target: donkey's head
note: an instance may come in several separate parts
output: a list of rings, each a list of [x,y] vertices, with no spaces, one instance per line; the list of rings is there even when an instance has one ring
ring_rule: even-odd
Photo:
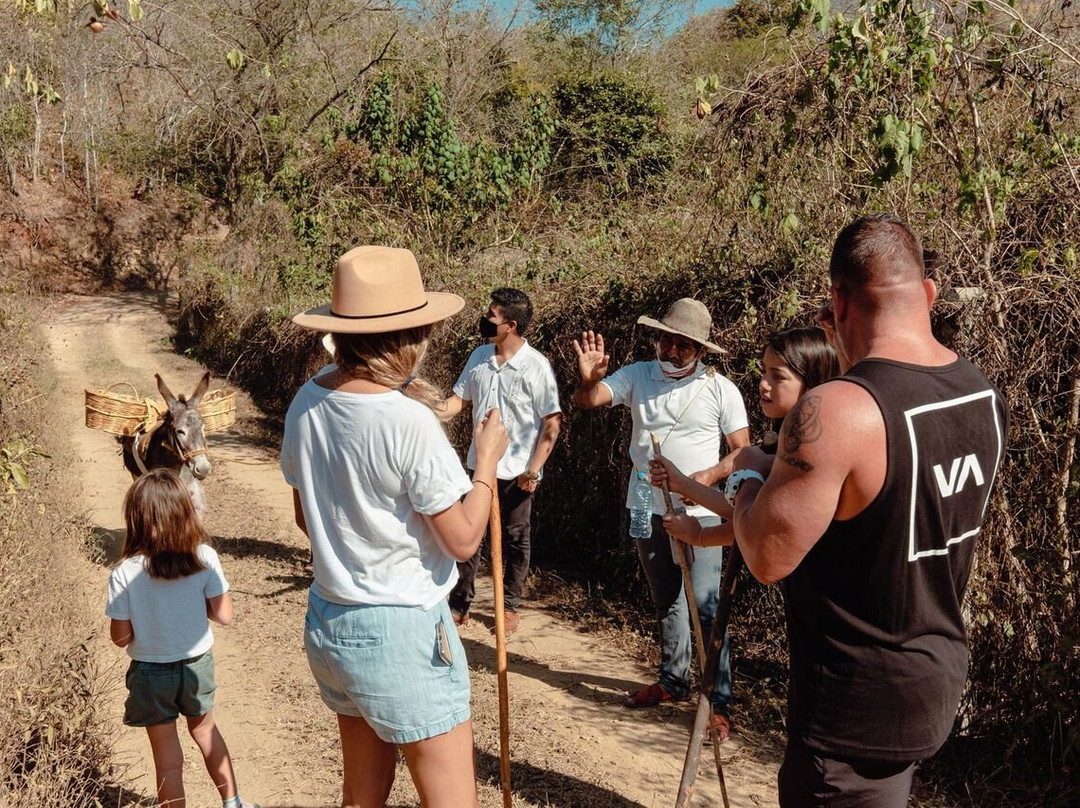
[[[158,389],[168,408],[166,423],[173,449],[182,462],[189,468],[194,478],[201,480],[210,475],[211,465],[207,452],[203,420],[197,408],[209,385],[211,373],[206,372],[190,397],[186,398],[174,396],[160,376],[155,374]]]

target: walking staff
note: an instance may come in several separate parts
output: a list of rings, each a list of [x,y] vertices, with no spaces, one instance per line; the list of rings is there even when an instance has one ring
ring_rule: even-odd
[[[507,673],[506,630],[504,606],[502,562],[502,535],[500,505],[497,492],[493,492],[489,522],[489,535],[495,610],[496,665],[499,707],[500,749],[500,779],[504,808],[512,808],[511,792],[509,740],[509,706]]]

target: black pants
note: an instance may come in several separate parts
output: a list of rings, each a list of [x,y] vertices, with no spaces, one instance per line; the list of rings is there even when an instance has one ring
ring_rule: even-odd
[[[788,744],[785,757],[778,776],[780,808],[904,808],[907,804],[918,762],[907,763],[845,760],[821,756],[807,749],[800,741],[791,739]]]
[[[530,564],[530,545],[532,493],[519,489],[515,478],[510,480],[498,480],[498,487],[501,516],[504,569],[504,597],[506,610],[517,612]],[[458,563],[459,581],[448,597],[450,608],[460,613],[467,612],[475,595],[475,580],[480,554],[480,549],[467,561]]]

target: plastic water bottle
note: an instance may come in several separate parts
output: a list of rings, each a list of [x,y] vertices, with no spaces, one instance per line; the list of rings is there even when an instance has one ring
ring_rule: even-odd
[[[630,527],[629,532],[631,537],[638,539],[646,539],[652,536],[652,512],[653,500],[652,487],[645,472],[638,471],[631,487],[631,496]]]

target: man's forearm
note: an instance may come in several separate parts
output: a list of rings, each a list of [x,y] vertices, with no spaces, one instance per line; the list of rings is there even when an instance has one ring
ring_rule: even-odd
[[[546,424],[538,439],[528,465],[528,470],[534,472],[538,472],[543,468],[550,456],[558,437],[559,431],[559,425],[549,428]]]
[[[584,409],[590,409],[602,405],[601,382],[587,383],[581,382],[575,389],[572,395],[572,401],[578,406]]]

